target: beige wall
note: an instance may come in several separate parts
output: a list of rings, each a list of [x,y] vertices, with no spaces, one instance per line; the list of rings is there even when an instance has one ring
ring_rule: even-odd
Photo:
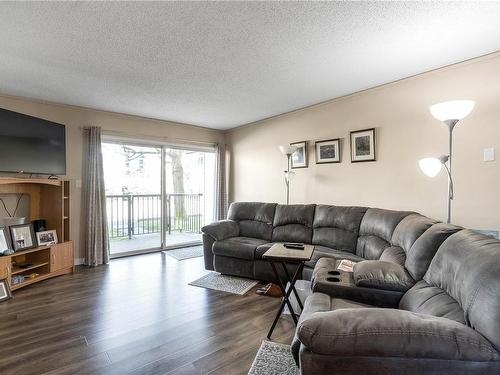
[[[83,257],[80,244],[81,218],[81,188],[76,188],[76,180],[82,180],[83,146],[82,127],[92,125],[101,126],[104,132],[113,132],[119,135],[135,138],[144,138],[153,140],[179,142],[204,142],[213,143],[223,141],[225,136],[222,132],[198,127],[144,118],[82,108],[35,101],[20,98],[5,96],[0,96],[0,107],[67,125],[66,126],[67,150],[67,179],[71,180],[71,204],[70,208],[72,212],[71,237],[75,240],[76,248],[75,258],[80,261]]]
[[[434,218],[446,220],[447,182],[444,170],[438,177],[431,179],[422,174],[418,166],[418,160],[427,156],[437,156],[447,153],[447,128],[431,116],[428,109],[431,104],[454,99],[472,99],[476,101],[476,107],[472,114],[456,126],[454,134],[454,160],[455,194],[453,222],[473,228],[500,228],[500,162],[483,162],[483,147],[494,147],[500,158],[500,53],[411,78],[232,130],[225,136],[232,149],[230,196],[231,201],[284,201],[284,188],[282,172],[287,164],[277,145],[304,140],[309,140],[309,168],[297,170],[291,193],[291,203],[322,203],[344,205],[362,205],[386,208],[415,210]],[[370,127],[377,128],[377,162],[350,163],[349,131]],[[314,140],[342,138],[342,163],[316,165],[314,157]]]

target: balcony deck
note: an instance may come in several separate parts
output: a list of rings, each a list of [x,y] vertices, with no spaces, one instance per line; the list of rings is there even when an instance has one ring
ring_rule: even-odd
[[[146,234],[133,236],[132,239],[124,238],[110,238],[110,253],[113,255],[153,248],[159,248],[161,240],[160,237],[160,233],[153,233],[151,234]],[[195,233],[172,232],[171,234],[167,234],[166,239],[166,244],[168,247],[177,245],[182,246],[183,244],[190,243],[197,241],[201,242],[201,234]]]

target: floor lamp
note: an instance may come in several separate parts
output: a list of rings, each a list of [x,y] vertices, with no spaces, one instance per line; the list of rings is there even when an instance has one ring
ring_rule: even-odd
[[[448,127],[449,133],[449,150],[448,155],[444,155],[438,158],[426,158],[419,161],[420,168],[428,177],[435,177],[444,166],[448,176],[448,200],[447,223],[451,223],[451,206],[454,195],[454,191],[452,171],[453,130],[457,123],[471,113],[475,105],[475,102],[470,100],[458,100],[456,101],[450,101],[432,105],[430,108],[431,113],[436,119],[441,121]]]
[[[280,145],[279,148],[282,154],[286,156],[287,158],[287,168],[284,172],[284,177],[286,192],[286,204],[289,204],[290,198],[290,184],[291,180],[293,177],[294,173],[291,169],[291,158],[293,153],[297,150],[297,146],[289,145]]]

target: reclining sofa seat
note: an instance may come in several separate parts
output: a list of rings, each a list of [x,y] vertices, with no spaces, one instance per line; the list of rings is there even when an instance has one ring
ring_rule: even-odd
[[[221,273],[226,274],[251,278],[255,278],[254,269],[255,252],[258,246],[269,243],[272,237],[274,216],[277,204],[272,203],[244,202],[231,203],[228,213],[228,219],[202,227],[205,264],[205,268],[209,270],[215,270]]]
[[[367,304],[332,297],[322,293],[314,293],[307,298],[292,345],[292,353],[303,375],[335,372],[346,374],[487,374],[500,373],[500,241],[464,228],[449,236],[440,246],[423,278],[405,293],[399,304],[399,309],[376,308]]]

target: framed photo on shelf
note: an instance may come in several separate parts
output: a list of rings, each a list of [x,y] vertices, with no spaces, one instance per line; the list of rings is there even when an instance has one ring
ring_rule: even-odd
[[[56,230],[46,230],[48,231],[44,231],[38,232],[36,233],[37,241],[39,246],[43,246],[54,245],[58,243],[58,240]]]
[[[291,143],[291,145],[297,147],[296,151],[292,154],[291,159],[291,167],[292,169],[301,168],[307,168],[308,166],[308,156],[307,141],[303,141],[299,142]]]
[[[376,160],[375,149],[375,128],[370,128],[372,129],[367,129],[355,131],[350,132],[350,140],[351,158],[351,162],[357,162],[374,161]]]
[[[13,247],[14,247],[14,251],[18,251],[28,249],[36,246],[36,243],[33,226],[30,222],[29,224],[22,224],[18,225],[10,226],[10,229]]]
[[[2,302],[11,298],[12,296],[9,286],[9,285],[6,279],[2,279],[1,281],[0,279],[0,302]]]
[[[12,250],[10,239],[9,232],[7,227],[0,227],[0,254],[2,254],[7,250]]]
[[[338,139],[333,139],[320,141],[316,141],[315,146],[316,164],[334,163],[338,163],[341,161],[340,156],[340,139],[336,138]]]

